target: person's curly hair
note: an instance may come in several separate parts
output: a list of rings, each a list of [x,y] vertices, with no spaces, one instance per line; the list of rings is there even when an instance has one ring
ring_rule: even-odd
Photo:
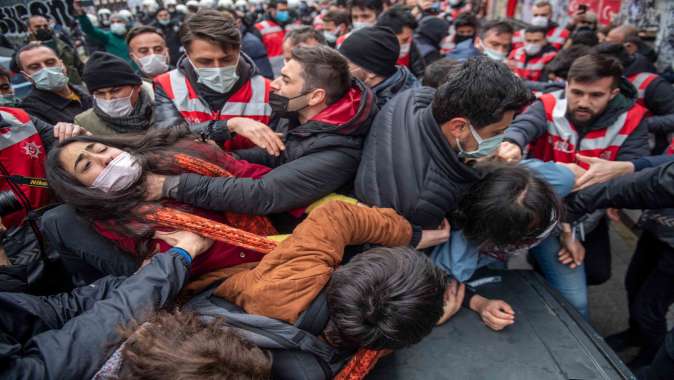
[[[127,339],[122,352],[122,361],[119,374],[119,379],[168,380],[249,379],[271,379],[272,360],[270,354],[243,339],[219,319],[205,321],[193,313],[177,311],[172,313],[161,312],[148,322],[139,327],[122,329],[122,337]]]

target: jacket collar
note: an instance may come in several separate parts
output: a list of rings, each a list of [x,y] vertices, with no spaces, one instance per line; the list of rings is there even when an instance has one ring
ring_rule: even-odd
[[[73,102],[77,102],[76,101],[63,97],[53,92],[39,89],[33,87],[31,92],[28,97],[50,105],[52,107],[63,110],[64,109]],[[89,94],[84,91],[81,87],[75,85],[69,84],[70,89],[76,93],[80,99],[79,103],[86,107],[90,106],[92,104],[89,100]]]

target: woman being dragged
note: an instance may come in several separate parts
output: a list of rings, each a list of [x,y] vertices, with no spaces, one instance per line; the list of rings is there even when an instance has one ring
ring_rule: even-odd
[[[220,237],[207,252],[195,259],[190,273],[195,276],[217,269],[260,260],[262,253],[269,251],[269,241],[256,237],[276,234],[275,230],[266,217],[207,211],[174,201],[147,201],[148,174],[175,175],[185,173],[194,173],[206,176],[260,178],[270,171],[267,167],[236,159],[214,145],[198,141],[185,127],[180,126],[172,129],[149,130],[145,135],[83,136],[68,139],[49,153],[47,175],[50,186],[63,201],[73,207],[79,215],[92,224],[100,234],[115,242],[117,246],[142,260],[170,247],[162,240],[156,238],[163,232],[175,229],[201,232],[208,237],[209,233],[217,233]]]

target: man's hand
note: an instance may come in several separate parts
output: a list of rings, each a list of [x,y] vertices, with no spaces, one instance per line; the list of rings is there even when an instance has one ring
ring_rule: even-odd
[[[496,154],[497,158],[507,162],[516,162],[522,160],[522,149],[517,145],[507,141],[505,141],[500,144]]]
[[[213,244],[213,240],[201,236],[195,233],[186,231],[178,231],[166,232],[156,231],[153,238],[162,240],[173,247],[181,248],[188,252],[193,259],[210,248]]]
[[[148,173],[146,176],[146,182],[145,201],[154,201],[158,200],[162,198],[163,190],[164,183],[166,179],[166,176],[152,173]]]
[[[574,191],[578,191],[593,185],[606,182],[616,177],[634,172],[634,166],[631,162],[617,161],[611,161],[603,159],[584,156],[577,153],[576,159],[581,162],[588,164],[590,168],[581,177],[577,179]]]
[[[63,122],[60,122],[53,126],[53,132],[54,138],[56,138],[61,142],[68,138],[81,135],[92,135],[87,130],[75,124]]]
[[[279,156],[281,151],[285,150],[285,146],[279,135],[273,131],[270,127],[260,122],[248,118],[240,117],[235,117],[228,120],[227,123],[229,130],[242,136],[247,138],[257,146],[267,151],[269,155]]]
[[[419,250],[422,250],[426,248],[431,247],[444,243],[449,240],[451,227],[447,219],[443,219],[443,221],[437,230],[422,230],[421,238],[416,248]]]
[[[456,314],[461,307],[465,293],[465,284],[460,284],[453,278],[444,294],[443,314],[439,320],[438,319],[437,325],[441,325],[448,321],[452,316]]]
[[[587,171],[577,164],[573,163],[562,163],[558,162],[557,165],[560,165],[565,167],[571,171],[574,175],[577,184],[578,179],[583,176],[586,172]]]
[[[478,295],[474,295],[470,302],[470,308],[478,313],[485,324],[494,331],[499,331],[510,325],[515,324],[515,313],[509,304],[501,300],[490,300]]]
[[[560,263],[567,265],[572,269],[574,269],[581,265],[585,256],[585,249],[580,241],[573,236],[572,230],[570,225],[566,223],[562,223],[562,233],[560,237],[560,242],[562,246],[561,250],[558,253],[558,259]]]

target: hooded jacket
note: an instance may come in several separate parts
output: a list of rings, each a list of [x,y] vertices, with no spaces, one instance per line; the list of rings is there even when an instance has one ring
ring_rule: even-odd
[[[370,205],[393,208],[404,216],[414,225],[418,225],[424,228],[437,228],[447,214],[456,208],[460,196],[468,186],[479,179],[479,173],[463,163],[455,151],[451,148],[432,114],[431,105],[435,90],[428,86],[403,92],[388,102],[376,117],[363,149],[363,157],[356,176],[355,189],[358,199]]]
[[[548,122],[542,101],[538,100],[534,103],[523,113],[517,116],[505,133],[505,140],[515,143],[523,150],[529,144],[535,141],[546,132]],[[599,115],[591,125],[585,128],[576,128],[578,135],[578,141],[581,141],[588,132],[608,128],[624,113],[628,111],[635,105],[637,96],[636,90],[624,77],[619,84],[621,92],[614,99],[610,101],[603,113]],[[632,160],[649,154],[648,139],[648,132],[646,124],[643,119],[639,125],[622,144],[615,158],[620,161]]]
[[[209,210],[222,210],[246,214],[261,215],[282,212],[305,206],[347,185],[354,178],[360,159],[363,140],[377,111],[374,94],[361,82],[356,80],[346,95],[303,124],[299,124],[297,120],[275,119],[272,123],[272,128],[283,135],[286,149],[277,157],[269,155],[263,149],[253,148],[234,152],[242,159],[270,167],[272,171],[259,179],[227,178],[216,178],[185,174],[166,181],[178,181],[174,188],[167,182],[168,195],[176,200]]]
[[[398,66],[397,71],[392,75],[372,88],[375,95],[378,108],[380,109],[392,98],[397,94],[408,89],[420,87],[420,84],[416,77],[404,66]]]
[[[461,43],[457,44],[455,48],[449,53],[446,56],[447,59],[454,60],[463,61],[473,57],[480,56],[483,54],[480,50],[476,48],[473,39],[469,40],[463,41]]]
[[[189,265],[182,256],[173,251],[154,256],[150,262],[128,278],[108,276],[89,285],[78,288],[69,293],[40,297],[19,293],[0,293],[0,379],[91,379],[115,348],[114,343],[119,340],[118,328],[134,322],[144,322],[152,313],[170,305],[186,281]]]
[[[219,93],[198,82],[198,75],[185,55],[178,61],[177,68],[188,80],[199,96],[213,110],[220,110],[231,96],[237,92],[246,82],[255,75],[258,75],[258,71],[254,63],[245,53],[241,52],[238,66],[236,72],[239,78],[230,91],[224,94]],[[169,128],[185,122],[183,118],[173,102],[168,96],[165,90],[159,85],[155,85],[155,126],[161,128]]]

